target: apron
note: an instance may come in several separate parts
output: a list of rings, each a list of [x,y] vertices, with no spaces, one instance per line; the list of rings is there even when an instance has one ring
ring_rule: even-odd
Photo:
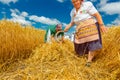
[[[80,44],[88,42],[94,41],[99,39],[99,35],[97,27],[93,18],[89,18],[89,19],[83,21],[79,21],[81,22],[77,25],[76,29],[75,38],[74,42],[75,40],[75,43]]]

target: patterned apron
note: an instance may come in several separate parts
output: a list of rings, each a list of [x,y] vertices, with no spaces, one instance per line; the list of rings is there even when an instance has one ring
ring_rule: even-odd
[[[91,18],[80,22],[77,26],[76,28],[75,39],[75,43],[81,44],[84,43],[97,40],[99,39],[99,36],[97,27],[93,18]]]

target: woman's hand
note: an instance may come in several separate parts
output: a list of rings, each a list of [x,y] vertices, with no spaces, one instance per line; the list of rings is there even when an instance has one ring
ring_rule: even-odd
[[[71,22],[65,27],[64,32],[67,32],[74,24],[74,22]]]
[[[103,25],[104,26],[100,26],[101,31],[104,33],[106,33],[108,29],[108,28]]]
[[[64,32],[66,32],[70,29],[65,28],[67,29],[64,29]]]

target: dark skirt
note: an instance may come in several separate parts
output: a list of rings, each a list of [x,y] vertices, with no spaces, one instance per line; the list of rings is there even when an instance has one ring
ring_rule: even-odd
[[[102,48],[102,42],[100,30],[98,23],[96,23],[96,24],[98,31],[99,35],[99,39],[94,41],[84,43],[80,44],[74,43],[74,47],[77,54],[82,55],[84,54],[88,54],[89,51],[94,51]]]

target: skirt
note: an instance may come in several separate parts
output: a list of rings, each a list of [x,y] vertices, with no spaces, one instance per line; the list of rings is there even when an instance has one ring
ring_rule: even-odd
[[[74,42],[74,46],[76,53],[80,55],[87,54],[88,54],[89,51],[94,51],[102,48],[102,42],[100,30],[98,23],[96,23],[96,24],[98,31],[99,35],[99,39],[94,41],[86,42],[87,43],[78,44]]]

